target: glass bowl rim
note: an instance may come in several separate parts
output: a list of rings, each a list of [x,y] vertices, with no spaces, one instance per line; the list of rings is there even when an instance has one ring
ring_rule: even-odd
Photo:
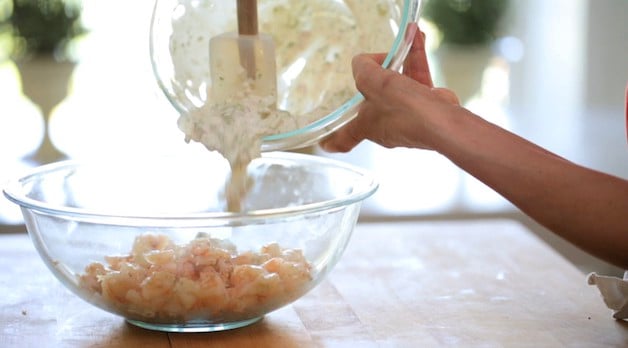
[[[51,216],[64,217],[71,220],[90,221],[97,223],[121,225],[144,226],[150,227],[187,225],[196,226],[211,226],[215,225],[226,226],[249,225],[267,223],[272,220],[278,220],[308,215],[314,213],[336,209],[360,202],[372,195],[380,185],[369,171],[335,159],[313,155],[285,152],[269,152],[262,154],[262,158],[266,158],[278,161],[298,161],[302,163],[325,165],[348,171],[354,173],[363,185],[359,185],[359,189],[340,197],[301,205],[241,212],[199,212],[168,214],[126,214],[120,213],[110,214],[92,209],[70,207],[58,204],[45,202],[25,196],[24,189],[25,183],[49,173],[83,165],[110,163],[117,163],[113,160],[83,160],[71,159],[43,165],[33,168],[20,177],[9,181],[3,189],[3,193],[8,199],[22,208],[42,213]]]

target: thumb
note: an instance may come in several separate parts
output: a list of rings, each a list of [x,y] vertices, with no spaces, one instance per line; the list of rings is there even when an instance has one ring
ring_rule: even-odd
[[[388,75],[400,75],[396,72],[383,68],[378,61],[379,56],[373,55],[361,54],[355,56],[352,60],[352,70],[356,88],[363,94],[366,99],[375,99],[385,88],[389,84],[391,79]]]

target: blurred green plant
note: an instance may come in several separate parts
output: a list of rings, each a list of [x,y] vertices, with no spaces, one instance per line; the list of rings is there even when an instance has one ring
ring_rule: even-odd
[[[9,21],[12,11],[12,2],[9,0],[0,0],[0,63],[2,63],[5,59],[9,58],[9,54],[12,49],[12,41],[11,32],[12,30]]]
[[[505,13],[509,5],[510,0],[427,0],[423,9],[423,17],[435,25],[442,35],[442,42],[461,45],[471,45],[486,44],[492,42],[497,36]]]
[[[64,51],[69,41],[85,32],[80,20],[82,5],[81,0],[0,0],[0,46],[4,42],[5,49],[12,58],[26,58],[30,56],[45,54],[52,54],[58,59],[66,59]],[[6,43],[7,36],[11,42]]]

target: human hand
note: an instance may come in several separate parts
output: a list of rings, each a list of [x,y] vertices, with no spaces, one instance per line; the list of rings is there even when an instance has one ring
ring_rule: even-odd
[[[448,107],[458,107],[458,99],[451,90],[433,87],[425,47],[425,35],[415,27],[416,34],[407,58],[404,63],[403,74],[385,69],[381,65],[387,54],[364,54],[354,57],[352,64],[353,74],[357,88],[365,98],[359,110],[358,116],[346,125],[320,142],[322,149],[331,152],[348,152],[366,138],[388,148],[399,147],[432,148],[426,140],[429,135],[424,127],[428,125],[426,118],[433,117],[446,112]]]

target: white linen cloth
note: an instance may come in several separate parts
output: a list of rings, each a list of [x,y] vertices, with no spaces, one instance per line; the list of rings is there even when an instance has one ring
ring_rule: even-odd
[[[596,285],[600,292],[607,307],[613,311],[613,318],[626,320],[628,317],[628,271],[625,271],[623,279],[616,277],[599,275],[594,272],[589,274],[587,277],[588,284],[592,285]]]

